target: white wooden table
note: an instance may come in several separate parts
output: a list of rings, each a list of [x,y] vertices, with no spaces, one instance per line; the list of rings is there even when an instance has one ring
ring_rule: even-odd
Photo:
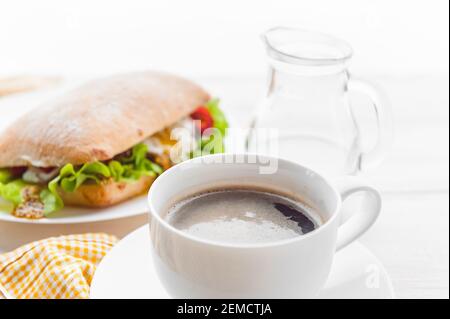
[[[382,215],[372,229],[360,240],[373,251],[384,264],[392,279],[397,298],[449,298],[449,120],[449,108],[448,75],[438,76],[367,76],[368,77],[383,86],[390,97],[394,111],[396,130],[396,136],[392,153],[380,167],[365,174],[382,192],[384,203]],[[107,232],[122,237],[147,221],[147,215],[112,221],[77,225],[28,225],[0,222],[0,252],[10,250],[30,241],[55,235],[96,231]],[[197,79],[223,100],[223,104],[239,125],[246,125],[262,91],[265,79],[261,77],[218,78]]]

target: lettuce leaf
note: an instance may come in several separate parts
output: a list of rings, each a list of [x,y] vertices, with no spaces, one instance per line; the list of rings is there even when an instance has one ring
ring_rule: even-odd
[[[161,174],[163,170],[160,166],[154,163],[146,157],[147,155],[148,149],[146,145],[141,143],[134,146],[131,153],[130,157],[122,159],[123,164],[133,164],[132,168],[137,175],[139,175],[138,178],[144,175],[149,175],[151,173]]]
[[[19,205],[23,202],[22,191],[24,187],[31,185],[21,179],[17,179],[6,183],[0,183],[0,197],[10,202],[15,206]],[[44,205],[44,216],[52,212],[60,209],[64,206],[62,200],[56,191],[56,184],[54,184],[53,188],[43,189],[40,193],[40,198]],[[49,190],[52,189],[52,191]]]
[[[4,198],[6,200],[11,202],[15,205],[19,205],[22,201],[22,190],[27,184],[23,181],[21,179],[18,179],[5,183],[0,182],[0,197]]]
[[[219,104],[220,100],[216,98],[208,101],[205,105],[213,119],[214,127],[218,129],[222,135],[223,136],[227,135],[226,134],[226,130],[229,126],[228,121],[227,121],[225,116],[221,109],[219,108]]]
[[[160,174],[164,171],[160,166],[156,164],[147,158],[148,149],[146,145],[141,143],[134,146],[131,151],[131,155],[128,157],[123,157],[109,162],[108,165],[111,175],[117,182],[122,180],[130,182],[131,181],[135,181],[139,179],[143,176],[155,176]]]
[[[125,169],[121,163],[115,160],[113,160],[108,163],[108,165],[111,176],[115,181],[118,181],[122,179],[125,171]]]
[[[79,169],[75,169],[72,164],[67,164],[60,169],[59,175],[49,182],[47,189],[43,189],[40,194],[40,198],[44,205],[44,215],[47,215],[64,207],[63,201],[57,191],[59,185],[65,192],[73,192],[87,180],[92,180],[98,183],[101,177],[110,177],[111,175],[108,166],[100,162],[94,162],[92,163],[87,163],[83,165]]]
[[[111,177],[116,181],[134,181],[143,176],[155,176],[162,173],[162,168],[158,165],[147,159],[147,146],[142,143],[133,146],[130,157],[123,157],[110,161],[106,164],[102,162],[97,162],[87,163],[78,168],[75,167],[71,164],[67,164],[61,168],[58,176],[49,183],[49,191],[53,193],[52,189],[56,189],[58,185],[66,192],[74,192],[84,183],[89,180],[98,184],[102,179]]]
[[[64,191],[69,192],[73,192],[87,180],[91,180],[99,184],[101,178],[106,178],[111,176],[111,174],[108,166],[103,163],[99,162],[93,162],[91,163],[86,163],[76,170],[72,164],[66,164],[60,171],[59,176],[59,184]]]
[[[214,133],[209,135],[209,136],[202,137],[201,144],[201,150],[203,155],[223,153],[224,152],[224,148],[223,135],[219,132],[214,132]]]
[[[111,177],[116,181],[134,182],[144,176],[155,176],[161,174],[163,170],[160,166],[147,159],[147,146],[142,143],[133,146],[130,157],[124,157],[110,161],[106,164],[102,162],[97,162],[87,163],[78,168],[71,164],[67,164],[60,169],[59,175],[49,182],[47,189],[42,190],[39,197],[44,204],[44,214],[47,215],[64,207],[64,203],[57,191],[59,185],[65,192],[75,192],[85,181],[91,181],[95,183],[100,183],[102,179]]]
[[[0,183],[6,183],[12,179],[12,175],[8,169],[0,169]]]
[[[224,138],[226,134],[226,131],[229,125],[224,114],[219,106],[220,99],[212,99],[205,104],[213,120],[213,129],[207,129],[201,139],[199,145],[199,149],[191,152],[190,157],[192,158],[203,155],[222,153],[225,151],[224,142]]]
[[[47,216],[53,212],[54,212],[64,207],[64,205],[63,201],[59,195],[56,190],[56,183],[51,185],[53,185],[54,186],[50,186],[46,189],[43,189],[40,194],[40,198],[42,202],[44,205],[44,215]]]

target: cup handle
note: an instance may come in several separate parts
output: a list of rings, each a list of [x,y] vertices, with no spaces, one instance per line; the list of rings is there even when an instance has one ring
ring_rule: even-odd
[[[348,83],[348,92],[359,92],[368,96],[371,100],[376,114],[378,131],[377,129],[377,141],[374,147],[370,150],[362,154],[360,166],[360,170],[364,170],[366,168],[375,167],[379,165],[392,145],[393,137],[393,123],[391,106],[389,100],[382,90],[374,85],[365,81],[351,77]]]
[[[339,228],[336,249],[337,251],[343,248],[358,238],[370,228],[376,220],[381,210],[381,206],[382,200],[379,192],[374,188],[361,181],[359,178],[353,177],[347,177],[337,182],[337,185],[343,202],[350,196],[356,193],[363,192],[367,194],[364,199],[361,205],[360,211],[356,212],[346,220],[342,222]]]

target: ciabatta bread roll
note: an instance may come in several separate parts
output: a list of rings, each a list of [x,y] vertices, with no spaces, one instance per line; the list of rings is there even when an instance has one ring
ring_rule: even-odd
[[[177,142],[171,141],[170,128],[177,124],[195,132],[191,137],[195,151],[184,155],[192,156],[203,144],[198,133],[216,125],[223,132],[227,123],[217,104],[219,100],[210,100],[209,94],[200,87],[187,79],[161,72],[148,71],[116,75],[91,81],[35,108],[19,118],[0,133],[0,197],[14,203],[13,214],[19,217],[40,218],[67,205],[102,207],[113,205],[146,192],[155,178],[176,162],[169,157],[169,149]]]
[[[59,167],[69,163],[76,165],[88,162],[107,160],[128,149],[132,146],[193,112],[198,107],[205,104],[210,98],[207,92],[192,82],[176,76],[158,72],[143,72],[118,75],[92,81],[56,99],[38,107],[20,118],[0,135],[0,167],[28,166],[45,167]]]

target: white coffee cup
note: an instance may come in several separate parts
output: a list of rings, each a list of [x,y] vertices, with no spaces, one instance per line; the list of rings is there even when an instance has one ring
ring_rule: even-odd
[[[162,283],[171,296],[179,298],[307,298],[316,296],[327,280],[335,252],[355,240],[373,224],[381,210],[381,199],[377,190],[351,177],[345,178],[334,186],[324,177],[312,170],[293,162],[266,156],[242,154],[217,154],[194,159],[176,165],[159,176],[153,184],[149,193],[151,248],[155,267]],[[193,192],[219,186],[242,186],[253,185],[281,191],[288,195],[301,198],[323,215],[324,223],[317,229],[307,234],[290,239],[260,244],[239,244],[219,243],[195,237],[175,228],[165,221],[164,217],[170,204]],[[356,192],[366,192],[361,209],[344,222],[341,217],[341,202]],[[277,165],[271,174],[263,174],[262,166],[270,165]]]

